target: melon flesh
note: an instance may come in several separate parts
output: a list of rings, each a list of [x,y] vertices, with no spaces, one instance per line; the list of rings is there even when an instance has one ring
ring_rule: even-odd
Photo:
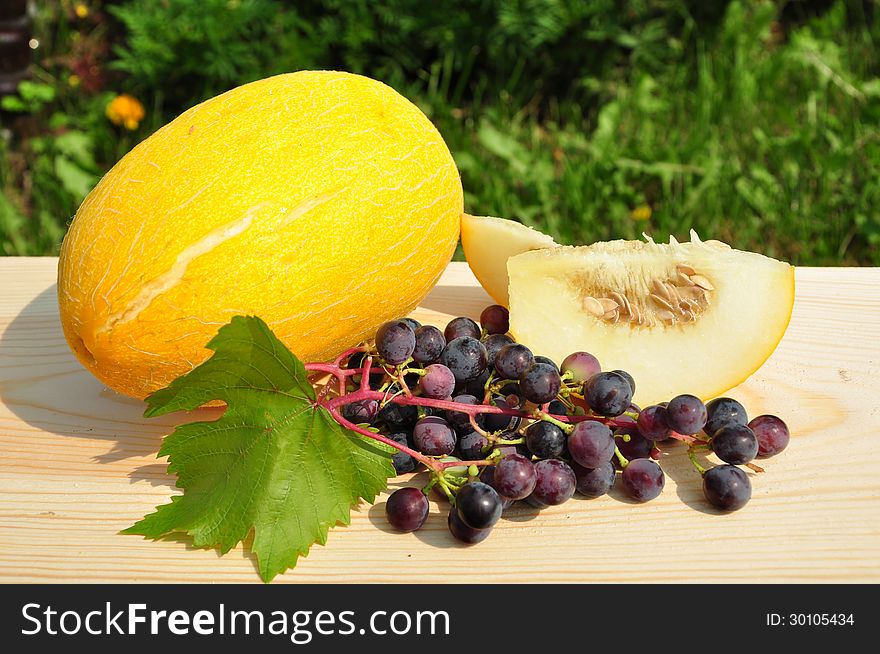
[[[794,270],[790,265],[755,253],[735,250],[716,241],[702,242],[693,234],[691,243],[658,244],[651,242],[615,241],[578,247],[561,247],[521,254],[508,260],[511,330],[517,341],[558,362],[574,351],[588,351],[598,358],[604,370],[623,369],[633,375],[636,383],[635,401],[643,406],[669,400],[680,393],[690,393],[705,399],[715,397],[746,379],[769,357],[781,339],[790,320],[794,299]],[[651,280],[675,275],[679,264],[691,266],[715,287],[708,295],[708,306],[692,321],[635,326],[626,321],[612,323],[585,310],[585,297],[606,296],[614,289],[650,306]]]
[[[495,301],[504,306],[508,306],[508,283],[507,260],[511,257],[525,252],[557,246],[553,238],[534,229],[512,220],[486,216],[472,216],[464,213],[461,224],[461,238],[463,250],[469,265],[475,276],[486,291]]]

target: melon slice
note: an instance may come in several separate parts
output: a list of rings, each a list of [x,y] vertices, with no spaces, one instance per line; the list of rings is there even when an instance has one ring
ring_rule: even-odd
[[[644,406],[666,400],[685,392],[709,400],[745,380],[769,357],[787,329],[794,302],[794,270],[790,265],[758,254],[736,250],[718,241],[701,242],[693,231],[690,243],[657,244],[652,241],[613,241],[578,247],[568,246],[521,254],[508,260],[511,330],[516,339],[541,354],[558,361],[574,351],[588,351],[597,356],[604,370],[622,369],[633,375],[636,383],[635,401]]]
[[[508,306],[508,284],[507,261],[510,257],[530,251],[553,247],[557,245],[551,237],[532,228],[511,220],[494,217],[463,214],[461,225],[461,238],[463,250],[469,265],[477,279],[490,296],[501,305]]]

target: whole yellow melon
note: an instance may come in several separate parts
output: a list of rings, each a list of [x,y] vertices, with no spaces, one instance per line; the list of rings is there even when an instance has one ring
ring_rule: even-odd
[[[211,354],[204,346],[221,326],[236,314],[258,315],[303,360],[324,360],[371,334],[381,322],[409,313],[431,289],[451,257],[457,241],[463,200],[459,174],[441,135],[417,107],[382,82],[343,72],[301,71],[249,83],[193,107],[137,146],[109,171],[79,208],[62,246],[58,274],[59,307],[65,337],[81,362],[106,385],[140,399],[193,368]]]

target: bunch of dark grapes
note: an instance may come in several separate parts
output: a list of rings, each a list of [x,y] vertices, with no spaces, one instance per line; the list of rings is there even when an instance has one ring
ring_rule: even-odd
[[[730,398],[719,398],[705,404],[694,395],[680,395],[666,402],[641,409],[632,402],[637,382],[624,370],[603,371],[597,358],[586,352],[574,352],[559,364],[530,350],[510,337],[507,308],[494,304],[482,312],[479,323],[465,316],[452,319],[443,331],[408,318],[384,323],[377,332],[373,350],[353,353],[345,364],[348,369],[362,368],[367,355],[374,357],[368,387],[383,394],[381,401],[360,399],[344,406],[341,414],[349,421],[380,433],[411,451],[398,451],[391,460],[398,473],[413,472],[420,464],[411,454],[462,463],[433,476],[426,489],[402,488],[390,495],[385,508],[390,524],[403,532],[420,528],[428,515],[427,493],[433,487],[450,500],[448,527],[454,537],[468,544],[483,541],[505,512],[520,500],[537,509],[564,503],[576,493],[589,498],[601,497],[615,486],[634,501],[645,502],[660,496],[666,479],[659,463],[661,444],[683,440],[689,443],[688,455],[702,476],[705,498],[724,512],[739,509],[751,498],[751,481],[741,465],[760,470],[750,462],[757,456],[775,455],[788,445],[789,430],[780,418],[764,414],[749,422],[743,405]],[[705,469],[694,457],[701,450],[712,451],[724,464]],[[403,394],[424,399],[418,406],[394,401]],[[352,390],[360,383],[358,375],[351,376]]]

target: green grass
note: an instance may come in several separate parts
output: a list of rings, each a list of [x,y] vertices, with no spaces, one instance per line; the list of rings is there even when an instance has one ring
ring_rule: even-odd
[[[511,74],[500,78],[481,68],[472,51],[450,52],[435,62],[425,61],[420,75],[387,74],[386,79],[419,104],[440,128],[461,170],[468,212],[513,218],[552,234],[561,243],[583,243],[612,238],[639,238],[643,231],[660,240],[671,234],[684,239],[692,227],[705,239],[714,238],[803,265],[880,265],[880,26],[864,12],[865,3],[840,0],[827,12],[782,33],[777,22],[781,6],[768,2],[730,2],[722,20],[711,30],[697,29],[678,0],[656,0],[683,12],[684,27],[674,34],[644,25],[637,37],[619,37],[629,50],[624,58],[607,57],[566,92],[548,97],[535,91],[542,85],[522,73],[522,61],[513,61]],[[56,253],[64,227],[81,196],[72,180],[55,181],[53,159],[28,162],[42,196],[27,202],[15,185],[20,178],[0,151],[0,178],[6,197],[0,197],[0,254]],[[83,153],[60,151],[54,141],[42,144],[43,152],[91,165]],[[81,121],[71,109],[71,125],[92,136],[104,117]]]

